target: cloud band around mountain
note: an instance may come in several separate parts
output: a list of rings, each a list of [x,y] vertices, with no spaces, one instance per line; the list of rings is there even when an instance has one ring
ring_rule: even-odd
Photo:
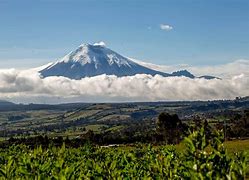
[[[105,101],[154,101],[177,100],[202,100],[225,99],[232,99],[238,96],[248,96],[249,78],[243,74],[234,76],[227,79],[214,79],[210,80],[202,79],[192,79],[184,77],[165,77],[158,75],[155,76],[140,74],[133,76],[120,77],[103,75],[75,80],[63,77],[53,77],[41,78],[38,72],[25,70],[23,71],[19,71],[12,69],[0,70],[0,99],[16,100],[17,99],[25,99],[25,101],[35,102],[41,97],[47,98],[47,102],[52,103],[62,102],[65,101],[70,102],[70,99],[82,101],[102,102]]]

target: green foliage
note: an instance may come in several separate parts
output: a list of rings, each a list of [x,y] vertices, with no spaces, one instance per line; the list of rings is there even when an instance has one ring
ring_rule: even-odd
[[[169,144],[174,144],[179,143],[180,140],[182,135],[184,134],[184,130],[188,129],[186,127],[185,129],[181,121],[177,115],[176,114],[172,114],[166,113],[162,112],[164,113],[159,114],[157,121],[157,132],[160,138],[161,135],[161,140],[162,140]]]
[[[13,146],[7,149],[0,149],[0,179],[244,179],[246,176],[246,171],[248,167],[248,154],[244,152],[232,155],[228,155],[222,143],[223,138],[220,133],[215,133],[211,139],[207,138],[203,127],[199,130],[192,133],[185,141],[186,151],[181,153],[176,151],[175,146],[164,146],[156,147],[140,145],[132,148],[108,147],[101,147],[93,146],[89,144],[79,148],[68,148],[64,145],[60,148],[52,146],[43,150],[41,147],[30,149],[25,146]]]
[[[181,125],[181,121],[176,114],[171,115],[168,113],[164,113],[164,112],[160,114],[159,113],[157,124],[159,129],[160,127],[162,130],[173,129],[177,128],[179,125],[180,123]]]

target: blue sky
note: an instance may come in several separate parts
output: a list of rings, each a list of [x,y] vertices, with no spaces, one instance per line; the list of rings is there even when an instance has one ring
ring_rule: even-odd
[[[99,41],[104,41],[108,47],[118,52],[123,55],[153,63],[158,64],[170,65],[175,64],[208,65],[224,64],[239,59],[249,59],[249,0],[243,0],[138,0],[40,0],[0,0],[0,68],[8,68],[13,67],[18,68],[35,67],[55,60],[63,56],[75,48],[82,43],[93,43]],[[168,25],[173,28],[170,30],[160,28],[161,24]]]

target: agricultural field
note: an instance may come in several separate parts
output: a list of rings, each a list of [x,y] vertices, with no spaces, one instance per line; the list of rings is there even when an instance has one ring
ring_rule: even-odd
[[[245,139],[247,140],[240,140],[226,141],[224,144],[224,145],[228,152],[232,153],[236,152],[249,151],[249,139]]]
[[[249,126],[248,99],[242,99],[231,101],[189,102],[128,103],[75,104],[53,105],[13,105],[7,108],[0,107],[0,179],[133,179],[244,179],[249,178]]]
[[[225,122],[230,123],[229,118],[234,114],[249,108],[249,98],[243,98],[245,99],[226,101],[212,101],[204,102],[200,101],[192,102],[166,102],[122,103],[109,103],[85,104],[81,103],[75,104],[49,105],[37,105],[33,104],[27,105],[19,105],[15,104],[6,106],[0,106],[0,138],[3,137],[31,136],[43,134],[54,136],[57,134],[59,136],[65,136],[76,137],[87,132],[85,129],[94,131],[95,133],[116,130],[121,130],[135,125],[133,124],[143,124],[152,129],[155,128],[155,121],[160,113],[165,112],[178,115],[180,119],[189,124],[197,116],[207,120],[210,124],[214,125]],[[95,129],[99,126],[103,126],[105,128]]]
[[[222,142],[223,137],[218,135],[211,142],[205,138],[203,128],[199,132],[195,132],[183,141],[184,151],[176,150],[176,146],[160,146],[154,147],[150,145],[138,145],[134,147],[127,148],[117,147],[107,147],[95,146],[88,144],[78,148],[69,148],[64,145],[57,147],[51,146],[48,148],[39,147],[32,149],[22,145],[9,147],[8,149],[0,150],[0,179],[91,179],[134,179],[132,178],[141,179],[245,179],[249,177],[248,171],[249,165],[249,151],[243,151],[231,154],[228,154]]]

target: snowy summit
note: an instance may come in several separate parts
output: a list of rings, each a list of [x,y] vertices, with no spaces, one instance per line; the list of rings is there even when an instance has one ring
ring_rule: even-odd
[[[54,63],[49,64],[47,67],[39,71],[43,77],[54,76],[62,76],[67,77],[71,79],[80,79],[86,77],[91,77],[103,74],[110,75],[116,75],[117,77],[128,76],[132,76],[136,74],[147,74],[154,75],[158,74],[164,76],[183,76],[191,78],[195,78],[195,76],[185,70],[183,71],[178,71],[171,74],[154,70],[139,64],[128,58],[117,53],[110,49],[106,47],[105,43],[101,41],[102,42],[91,44],[84,44],[80,45],[77,49],[71,52],[64,57],[60,60]]]
[[[98,42],[100,43],[88,44],[84,44],[80,45],[77,49],[71,52],[64,57],[60,60],[56,62],[51,64],[47,67],[41,70],[40,72],[43,77],[54,76],[64,76],[73,79],[80,79],[84,77],[90,77],[103,74],[111,75],[115,75],[119,77],[124,76],[131,76],[137,74],[149,74],[154,75],[159,74],[164,76],[168,76],[168,74],[151,69],[138,64],[127,58],[117,53],[106,47],[104,42]]]

